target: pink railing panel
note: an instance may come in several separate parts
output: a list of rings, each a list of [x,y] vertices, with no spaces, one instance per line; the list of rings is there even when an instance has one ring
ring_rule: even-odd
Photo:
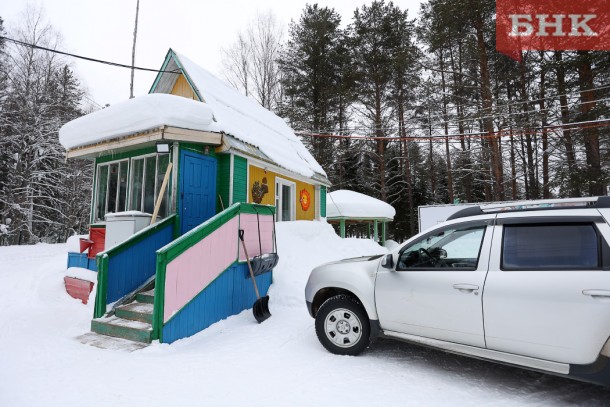
[[[239,218],[235,217],[226,223],[199,242],[194,245],[169,263],[166,270],[164,318],[164,322],[168,321],[174,313],[178,311],[199,293],[225,270],[234,263],[238,252],[238,232]],[[258,246],[258,237],[256,242]]]
[[[257,223],[257,215],[253,214],[241,214],[240,228],[244,230],[244,240],[246,244],[246,248],[249,256],[251,257],[265,253],[269,253],[273,251],[273,237],[274,217],[270,215],[259,215]],[[242,261],[247,260],[240,244],[239,249],[239,260]],[[260,226],[260,240],[261,242],[259,246],[259,224]]]

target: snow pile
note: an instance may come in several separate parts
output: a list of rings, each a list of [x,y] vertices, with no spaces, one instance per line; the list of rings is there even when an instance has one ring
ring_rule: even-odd
[[[88,145],[146,130],[157,128],[164,125],[219,133],[223,132],[242,141],[257,147],[273,161],[282,167],[308,177],[312,176],[316,173],[326,176],[324,171],[284,120],[228,85],[184,56],[175,54],[194,86],[196,91],[203,99],[203,103],[178,96],[161,93],[155,93],[128,100],[92,113],[69,122],[60,129],[59,138],[61,144],[67,149]]]
[[[395,209],[389,204],[375,198],[356,192],[348,190],[337,190],[328,194],[327,199],[327,212],[326,214],[328,218],[339,217],[362,218],[384,218],[393,219],[396,213]]]
[[[277,304],[286,305],[304,305],[304,289],[311,270],[320,264],[347,258],[387,253],[388,251],[372,240],[351,238],[341,239],[330,225],[325,222],[297,221],[295,222],[280,222],[276,224],[279,262],[273,272],[273,284],[270,291],[271,307]]]
[[[80,239],[89,239],[89,235],[87,234],[85,235],[74,235],[69,237],[66,242],[68,252],[79,253],[80,253]]]
[[[212,111],[208,105],[181,97],[167,94],[150,94],[125,101],[94,112],[71,121],[64,125],[59,131],[59,141],[67,150],[80,146],[93,144],[102,141],[160,127],[165,125],[175,127],[206,131],[212,131],[213,116]]]
[[[275,281],[270,290],[272,317],[258,325],[250,309],[215,324],[198,334],[170,345],[157,343],[133,353],[118,349],[102,349],[81,344],[75,337],[89,331],[95,301],[92,295],[87,306],[66,294],[63,283],[67,249],[66,244],[0,247],[0,406],[93,407],[146,405],[152,407],[205,405],[210,406],[322,406],[339,397],[342,404],[355,407],[382,404],[386,406],[486,406],[607,405],[609,392],[601,387],[467,358],[387,340],[375,341],[369,350],[356,358],[331,355],[319,343],[314,330],[314,320],[307,314],[303,290],[310,269],[320,263],[384,250],[370,241],[338,238],[326,224],[321,222],[291,222],[277,224],[280,263],[274,272]]]

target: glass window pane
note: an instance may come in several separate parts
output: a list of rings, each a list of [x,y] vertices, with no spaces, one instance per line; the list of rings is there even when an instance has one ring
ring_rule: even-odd
[[[106,165],[104,166],[99,166],[98,169],[97,192],[96,195],[96,220],[103,220],[106,212],[106,207],[108,175],[108,166]]]
[[[156,169],[156,156],[152,156],[150,157],[146,157],[144,182],[144,193],[143,212],[152,214],[154,209],[155,193]]]
[[[282,185],[281,200],[282,198],[282,221],[291,221],[291,208],[292,202],[291,195],[291,187],[286,185]]]
[[[443,268],[447,270],[475,270],[477,265],[485,230],[485,225],[478,226],[454,226],[426,236],[412,244],[401,252],[398,262],[397,270],[422,269],[439,269]]]
[[[157,184],[155,194],[155,200],[159,194],[165,175],[169,161],[169,155],[159,155],[157,162],[158,167],[157,172]],[[170,185],[168,180],[162,201],[159,209],[158,218],[163,218],[167,217],[168,213],[168,201]]]
[[[570,225],[504,225],[503,257],[502,267],[506,269],[541,269],[592,268],[599,267],[598,239],[593,225],[574,224]]]
[[[131,201],[130,208],[132,210],[141,210],[142,202],[142,190],[144,170],[144,159],[138,159],[136,160],[132,160],[132,168],[130,197]]]
[[[119,165],[119,174],[118,199],[117,212],[121,212],[126,210],[127,190],[128,165],[128,161],[122,161]]]
[[[118,173],[119,167],[118,163],[114,163],[109,165],[109,176],[108,189],[107,196],[108,194],[108,199],[107,212],[116,212],[116,206],[118,187]]]

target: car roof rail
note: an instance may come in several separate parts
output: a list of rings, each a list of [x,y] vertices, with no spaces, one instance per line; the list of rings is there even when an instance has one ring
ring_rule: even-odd
[[[469,206],[449,216],[446,220],[451,220],[460,218],[494,213],[507,212],[514,212],[559,209],[584,208],[610,208],[610,196],[601,196],[597,197],[589,197],[573,198],[551,199],[493,203],[476,206]]]

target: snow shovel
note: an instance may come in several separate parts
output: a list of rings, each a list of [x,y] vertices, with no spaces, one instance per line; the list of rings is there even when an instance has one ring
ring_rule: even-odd
[[[261,323],[267,319],[271,316],[268,306],[269,296],[260,297],[260,296],[256,281],[247,251],[244,239],[244,230],[240,228],[239,233],[239,238],[241,241],[250,274],[254,287],[257,298],[253,305],[253,314],[258,323]]]
[[[273,224],[274,252],[270,253],[263,254],[259,214],[258,210],[255,209],[257,220],[258,233],[259,245],[259,255],[254,256],[251,260],[251,262],[253,273],[256,276],[272,271],[279,261],[279,257],[277,253],[276,254],[277,247],[275,231],[275,221]],[[271,212],[272,217],[274,212]]]

